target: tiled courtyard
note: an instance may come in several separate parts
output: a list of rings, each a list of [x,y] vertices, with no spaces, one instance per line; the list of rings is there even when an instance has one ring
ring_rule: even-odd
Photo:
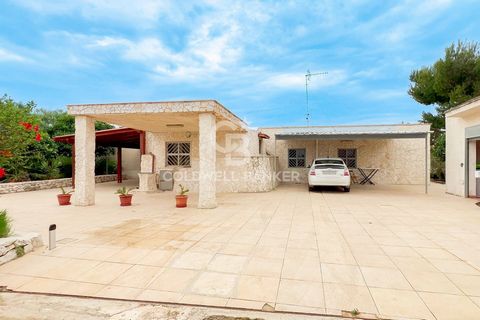
[[[136,194],[133,207],[119,208],[115,194],[116,183],[97,184],[97,205],[90,207],[58,207],[55,197],[56,189],[0,196],[0,207],[7,208],[14,220],[16,230],[41,232],[45,243],[49,224],[57,223],[59,245],[54,251],[39,250],[0,267],[0,284],[19,291],[42,292],[259,309],[267,302],[277,310],[336,314],[353,309],[389,318],[440,319],[476,319],[480,317],[480,209],[472,199],[464,199],[444,194],[442,185],[432,185],[430,195],[422,195],[422,187],[403,186],[399,187],[362,186],[353,188],[351,193],[330,191],[308,193],[304,185],[281,186],[275,192],[254,194],[219,194],[219,207],[213,210],[175,209],[173,193]]]

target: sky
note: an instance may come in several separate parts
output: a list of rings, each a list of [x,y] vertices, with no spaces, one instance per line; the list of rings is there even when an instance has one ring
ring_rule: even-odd
[[[267,1],[88,0],[0,0],[0,94],[6,94],[18,101],[35,101],[41,109],[64,109],[66,104],[148,101],[215,99],[246,121],[251,127],[306,125],[305,73],[328,72],[311,78],[309,88],[310,125],[415,123],[420,119],[422,111],[431,111],[434,107],[417,104],[408,94],[410,71],[432,64],[444,55],[444,49],[455,41],[480,41],[480,0],[426,0],[371,1],[357,0]]]

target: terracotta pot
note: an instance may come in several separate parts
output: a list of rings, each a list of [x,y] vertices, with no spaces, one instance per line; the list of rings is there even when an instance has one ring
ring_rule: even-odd
[[[182,208],[187,207],[187,203],[188,197],[187,195],[176,195],[176,207],[178,208]]]
[[[58,202],[60,206],[69,205],[71,204],[70,200],[71,198],[71,194],[58,194],[57,197]]]
[[[129,194],[130,195],[119,195],[120,201],[120,206],[131,206],[132,199],[133,195]]]

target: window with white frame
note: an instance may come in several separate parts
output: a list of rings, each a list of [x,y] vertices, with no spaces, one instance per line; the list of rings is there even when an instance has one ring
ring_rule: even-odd
[[[305,167],[306,161],[306,149],[304,148],[299,148],[297,149],[288,149],[288,167],[294,168],[295,167]]]
[[[348,168],[356,168],[357,166],[357,149],[351,148],[349,149],[338,149],[338,157],[342,159],[344,161]]]
[[[166,147],[167,154],[166,155],[166,162],[167,166],[190,166],[190,142],[167,142]]]

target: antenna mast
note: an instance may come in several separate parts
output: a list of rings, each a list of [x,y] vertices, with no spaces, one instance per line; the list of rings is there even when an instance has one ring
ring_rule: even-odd
[[[309,99],[308,88],[308,84],[311,80],[311,77],[314,76],[321,75],[325,75],[329,73],[327,72],[325,72],[311,73],[308,69],[307,72],[305,75],[305,79],[306,99],[306,116],[307,126],[311,125],[310,124],[310,116],[311,116],[309,112]]]

